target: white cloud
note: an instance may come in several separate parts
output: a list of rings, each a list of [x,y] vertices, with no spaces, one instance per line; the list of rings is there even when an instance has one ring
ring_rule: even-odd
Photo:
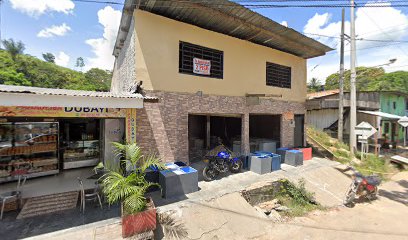
[[[67,35],[65,34],[69,32],[67,31],[71,31],[71,28],[65,23],[64,22],[61,26],[53,25],[51,27],[41,30],[37,35],[37,37],[48,38],[50,38],[56,36],[62,36]]]
[[[356,39],[371,39],[388,41],[391,40],[396,41],[406,39],[408,35],[408,15],[397,9],[390,7],[384,8],[358,8],[356,12]],[[321,14],[315,14],[307,23],[304,28],[304,33],[313,33],[330,36],[334,36],[334,38],[330,38],[313,35],[307,35],[329,46],[337,49],[335,53],[330,53],[326,56],[320,57],[309,61],[308,78],[316,77],[323,80],[330,74],[339,70],[339,53],[340,41],[339,39],[341,27],[341,21],[331,22],[331,17],[329,13]],[[396,63],[388,67],[384,67],[386,71],[392,71],[401,70],[395,66],[408,64],[408,44],[398,44],[386,42],[365,41],[359,40],[356,42],[357,54],[357,60],[358,66],[375,66],[387,63],[389,59],[396,58],[398,59]],[[345,54],[345,67],[349,69],[349,58],[350,46],[346,41]],[[345,21],[345,30],[346,34],[350,35],[350,21]],[[390,6],[392,4],[383,2],[384,5]]]
[[[286,21],[282,21],[280,24],[286,27],[288,27],[288,22]]]
[[[114,58],[112,54],[117,35],[121,17],[121,12],[116,10],[109,6],[108,6],[98,11],[98,18],[99,22],[104,28],[103,38],[91,39],[86,40],[86,43],[91,46],[92,50],[96,57],[88,58],[88,64],[86,67],[87,69],[95,67],[111,70],[113,67]]]
[[[74,10],[75,4],[70,0],[10,0],[12,8],[20,11],[34,17],[37,17],[47,12],[58,12],[66,14],[72,13],[73,8]]]
[[[59,52],[55,59],[55,63],[58,65],[65,67],[68,65],[70,58],[70,56],[65,53],[61,51],[62,52]]]

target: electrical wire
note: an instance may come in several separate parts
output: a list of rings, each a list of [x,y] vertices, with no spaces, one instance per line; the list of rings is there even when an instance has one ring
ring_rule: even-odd
[[[237,8],[246,7],[251,9],[262,8],[348,8],[353,7],[350,3],[335,3],[309,4],[305,4],[305,2],[313,2],[311,1],[297,1],[298,3],[294,1],[274,1],[274,4],[240,4],[236,2],[226,3],[211,3],[207,1],[183,1],[181,0],[176,3],[183,3],[190,4],[192,3],[197,4],[204,3],[213,7],[222,7]],[[408,7],[408,1],[398,0],[400,1],[393,1],[397,4],[390,5],[389,2],[382,2],[372,3],[364,5],[359,5],[355,4],[354,7],[358,8],[373,8],[396,7]],[[104,4],[121,5],[125,4],[121,2],[108,1],[86,0],[71,0],[76,2],[91,3]],[[176,9],[181,8],[188,9],[192,8],[193,9],[198,8],[193,6],[155,6],[158,8],[171,8]],[[146,7],[145,5],[141,4],[137,6]],[[288,3],[294,2],[297,4],[287,4]],[[323,0],[319,1],[314,2],[323,2]],[[162,2],[169,2],[167,1],[161,1]],[[280,4],[284,2],[285,4]]]

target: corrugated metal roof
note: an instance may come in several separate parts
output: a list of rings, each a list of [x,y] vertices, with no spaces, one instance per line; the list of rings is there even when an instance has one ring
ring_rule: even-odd
[[[78,90],[58,89],[44,88],[32,87],[22,86],[4,85],[0,85],[0,92],[13,93],[35,94],[42,95],[49,95],[72,96],[92,97],[107,98],[126,98],[149,99],[157,99],[152,97],[144,96],[140,94],[123,93],[103,92],[86,91]]]
[[[208,1],[187,0],[183,1],[175,0],[160,1],[152,0],[126,0],[123,10],[121,22],[113,54],[117,57],[125,41],[131,24],[132,14],[135,8],[146,11],[213,31],[275,49],[295,55],[306,59],[324,55],[333,49],[290,28],[284,26],[249,9],[237,3],[226,0]]]
[[[333,90],[329,90],[317,92],[307,94],[307,98],[308,100],[315,99],[328,96],[332,95],[337,94],[340,92],[339,89],[335,89]]]
[[[401,116],[400,116],[388,113],[377,111],[361,111],[363,110],[359,111],[359,112],[367,114],[381,117],[389,119],[397,120],[403,117]]]

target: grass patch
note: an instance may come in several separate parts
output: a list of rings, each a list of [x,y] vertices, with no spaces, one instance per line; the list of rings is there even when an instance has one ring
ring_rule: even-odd
[[[365,175],[375,174],[379,175],[382,179],[386,179],[389,173],[393,171],[391,167],[387,164],[385,160],[373,154],[367,154],[363,161],[357,163],[353,161],[354,157],[350,154],[348,145],[333,138],[332,138],[326,133],[317,129],[308,127],[307,130],[307,134],[317,141],[332,152],[334,156],[335,160],[343,164],[351,166],[361,173]],[[361,154],[362,153],[358,152],[354,154],[356,158],[361,159]]]
[[[286,206],[291,210],[286,212],[282,212],[281,214],[286,216],[293,217],[302,216],[309,212],[320,209],[321,210],[325,209],[314,200],[314,194],[306,190],[305,183],[304,179],[301,179],[298,184],[294,184],[286,179],[278,180],[281,182],[280,191],[276,193],[276,197],[282,205]]]

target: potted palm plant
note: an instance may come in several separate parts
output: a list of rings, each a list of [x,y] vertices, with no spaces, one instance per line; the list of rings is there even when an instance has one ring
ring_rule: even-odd
[[[156,227],[156,210],[153,202],[151,198],[146,198],[145,194],[148,189],[153,186],[157,186],[159,184],[148,182],[145,178],[145,172],[151,165],[159,169],[163,169],[164,167],[159,158],[152,154],[147,155],[143,155],[139,146],[135,143],[129,144],[113,143],[116,153],[121,161],[115,164],[111,163],[106,166],[106,172],[102,178],[102,182],[103,192],[106,197],[108,203],[112,204],[120,202],[122,207],[122,237],[129,237],[136,234],[154,230]]]

